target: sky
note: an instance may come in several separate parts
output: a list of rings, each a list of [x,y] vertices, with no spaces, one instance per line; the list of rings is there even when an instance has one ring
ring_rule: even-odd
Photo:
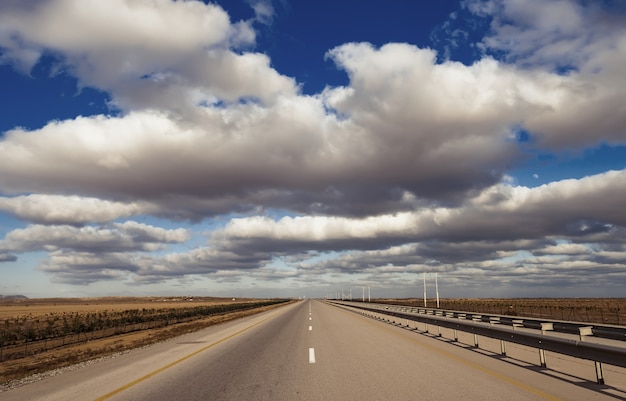
[[[529,0],[351,1],[225,0],[213,2],[157,0],[12,0],[0,2],[0,293],[42,297],[181,295],[257,297],[324,297],[352,289],[355,299],[369,286],[372,297],[422,297],[425,279],[428,297],[434,297],[436,276],[440,297],[626,297],[626,3],[620,0]]]

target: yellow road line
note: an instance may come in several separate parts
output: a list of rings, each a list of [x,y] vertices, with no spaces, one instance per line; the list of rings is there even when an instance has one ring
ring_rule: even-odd
[[[95,401],[103,401],[108,399],[135,385],[148,379],[180,363],[211,348],[224,342],[236,336],[261,324],[274,317],[276,315],[272,315],[250,326],[240,330],[228,336],[206,346],[173,362],[154,371],[146,375],[124,385],[94,400]]]

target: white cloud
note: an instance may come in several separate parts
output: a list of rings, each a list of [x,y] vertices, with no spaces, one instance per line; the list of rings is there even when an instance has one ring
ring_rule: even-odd
[[[89,197],[91,198],[76,196],[32,194],[13,197],[0,197],[0,209],[11,213],[23,220],[46,224],[82,224],[90,222],[101,223],[109,222],[118,218],[131,216],[149,212],[150,208],[146,205],[138,202],[124,203]]]
[[[155,244],[183,242],[189,237],[184,230],[165,230],[132,222],[117,224],[110,230],[88,228],[31,226],[28,230],[10,232],[0,248],[14,252],[42,249],[53,251],[40,267],[64,282],[85,283],[105,278],[130,279],[137,283],[156,283],[175,278],[197,275],[212,277],[218,281],[222,275],[230,282],[252,279],[264,280],[281,274],[267,274],[274,259],[285,256],[290,267],[284,279],[307,280],[324,285],[327,274],[348,274],[379,282],[388,276],[391,284],[399,276],[438,271],[454,282],[470,274],[476,282],[498,279],[506,286],[522,281],[529,285],[539,285],[549,277],[568,277],[566,271],[574,269],[592,277],[602,271],[612,276],[617,284],[625,279],[619,275],[625,248],[620,209],[624,194],[626,171],[606,173],[578,180],[567,180],[533,188],[499,185],[489,189],[461,207],[430,209],[358,219],[323,216],[284,217],[276,220],[259,216],[233,219],[210,237],[208,245],[180,253],[138,256],[137,251],[153,251]],[[317,251],[324,250],[344,251],[338,255],[317,257]],[[62,238],[72,237],[71,246]]]
[[[186,242],[189,238],[189,232],[185,229],[168,230],[131,221],[121,223],[115,223],[108,227],[94,227],[90,226],[78,227],[64,225],[56,226],[30,225],[23,229],[17,229],[10,231],[0,243],[0,250],[16,252],[70,250],[88,252],[119,252],[154,251],[163,248],[164,244]]]
[[[402,233],[415,230],[415,215],[407,212],[395,215],[390,215],[371,217],[360,219],[318,216],[284,217],[277,221],[264,217],[259,216],[233,219],[219,235],[232,236],[239,238],[272,238],[277,240],[308,241],[331,241],[335,239],[356,238],[370,238],[383,235],[387,232]]]
[[[100,281],[119,280],[124,280],[129,277],[129,273],[137,271],[139,268],[133,258],[127,254],[123,253],[97,253],[65,251],[62,250],[51,253],[50,257],[39,266],[41,270],[53,275],[53,281],[78,285],[84,285]]]
[[[579,255],[584,255],[590,253],[592,250],[587,246],[583,244],[562,243],[553,245],[548,246],[543,249],[536,250],[534,253],[536,254],[555,255],[570,255],[574,256]]]
[[[540,152],[625,142],[626,86],[622,71],[626,60],[626,29],[622,19],[589,2],[521,0],[465,1],[469,10],[491,20],[491,30],[481,43],[483,50],[505,57],[483,57],[471,65],[452,62],[438,63],[435,51],[397,42],[378,47],[365,43],[347,43],[330,50],[326,56],[349,75],[349,83],[311,96],[302,95],[296,81],[273,69],[269,56],[251,51],[255,43],[254,20],[233,23],[219,6],[194,1],[138,0],[84,1],[53,0],[0,3],[0,60],[28,72],[44,53],[56,60],[53,69],[75,76],[81,85],[102,89],[122,111],[120,115],[83,117],[49,123],[37,130],[12,129],[0,137],[0,209],[35,224],[10,231],[0,243],[0,261],[13,261],[19,252],[50,251],[40,268],[63,282],[82,284],[102,280],[127,280],[146,283],[194,275],[207,275],[227,283],[246,278],[327,281],[326,272],[383,280],[390,285],[417,272],[436,271],[485,277],[496,270],[498,279],[513,285],[526,280],[533,285],[551,273],[560,278],[564,269],[577,269],[592,274],[595,266],[612,271],[623,261],[626,170],[528,188],[507,184],[507,172],[524,158],[522,148]],[[117,219],[142,215],[197,221],[229,213],[244,213],[209,235],[209,245],[163,256],[150,253],[191,239],[187,230],[168,230],[135,222],[111,223]],[[258,22],[269,24],[274,12],[269,1],[250,1]],[[520,146],[515,136],[518,130],[528,131],[531,141]],[[274,219],[266,215],[272,208],[288,216]],[[287,269],[274,268],[284,256]]]
[[[348,43],[329,51],[328,56],[350,75],[349,86],[329,89],[314,97],[301,96],[294,81],[273,70],[266,54],[229,51],[233,26],[222,9],[193,2],[142,2],[134,7],[118,0],[104,13],[119,24],[119,29],[107,37],[100,22],[90,23],[93,16],[71,1],[41,2],[30,8],[7,4],[2,18],[11,19],[3,36],[5,47],[53,49],[63,56],[62,62],[83,82],[108,91],[129,112],[119,117],[83,117],[49,124],[31,132],[16,129],[8,132],[0,144],[0,190],[8,194],[75,195],[123,203],[142,202],[154,215],[198,219],[220,213],[278,207],[298,212],[364,216],[413,210],[423,199],[455,203],[502,180],[507,169],[523,158],[514,135],[520,126],[540,138],[539,144],[570,148],[605,140],[620,141],[625,114],[608,107],[626,93],[616,86],[582,74],[565,76],[536,69],[521,69],[486,57],[470,66],[452,62],[437,64],[434,51],[405,44],[390,44],[377,48],[365,43]],[[171,11],[173,26],[186,25],[163,42],[159,19]],[[85,26],[86,32],[78,39],[70,27]],[[15,36],[25,39],[14,43]]]
[[[136,256],[136,252],[148,252],[161,249],[164,244],[185,242],[190,238],[187,229],[167,230],[131,221],[113,224],[109,227],[32,226],[11,231],[0,244],[3,253],[45,250],[53,253],[43,264],[43,270],[55,274],[60,270],[64,281],[72,280],[72,269],[59,265],[71,259],[76,266],[91,265],[87,272],[77,268],[75,280],[80,281],[83,274],[90,275],[98,266],[111,272],[119,268],[126,272],[132,265],[135,280],[153,282],[189,275],[242,270],[255,271],[269,265],[274,256],[302,254],[303,261],[313,256],[302,253],[320,250],[365,249],[361,252],[297,266],[309,272],[313,270],[376,274],[388,266],[408,266],[417,271],[455,271],[454,263],[480,263],[511,257],[518,251],[530,251],[540,255],[587,255],[588,259],[614,264],[624,250],[607,248],[608,243],[623,244],[622,200],[626,195],[626,170],[606,173],[578,180],[567,180],[533,188],[498,185],[486,190],[459,208],[425,208],[417,211],[359,218],[320,216],[283,217],[277,220],[259,216],[232,219],[225,227],[214,232],[208,246],[162,256]],[[565,239],[577,242],[554,244],[555,239]],[[555,263],[552,259],[543,258],[544,262]]]
[[[214,239],[225,246],[232,240],[232,246],[245,247],[257,242],[266,245],[270,249],[280,249],[299,242],[316,249],[316,243],[335,242],[339,248],[346,245],[342,240],[355,244],[363,240],[376,239],[383,244],[386,239],[400,242],[432,240],[457,241],[488,240],[498,242],[511,239],[541,239],[547,236],[577,237],[610,232],[614,226],[626,226],[622,202],[626,195],[626,170],[609,172],[577,180],[566,180],[544,185],[536,188],[516,187],[500,184],[485,190],[459,208],[425,208],[417,211],[360,218],[345,218],[322,216],[284,217],[276,221],[267,217],[252,217],[233,219],[224,229],[216,231]]]
[[[228,15],[219,6],[193,1],[177,2],[157,0],[110,0],[106,4],[92,1],[77,2],[69,0],[56,0],[24,3],[14,2],[4,3],[2,7],[3,47],[11,49],[28,48],[43,50],[52,49],[74,57],[80,56],[95,57],[101,63],[92,66],[104,73],[107,56],[126,55],[127,61],[125,71],[130,74],[142,68],[136,68],[144,63],[169,59],[171,51],[180,54],[229,45],[230,23]],[[113,77],[121,70],[117,68],[106,75]],[[241,26],[249,30],[249,39],[254,40],[252,28]],[[129,57],[132,51],[138,52],[134,57]]]
[[[274,8],[270,0],[248,0],[255,13],[256,20],[262,23],[267,25],[271,24],[275,13]]]
[[[84,117],[53,123],[29,133],[19,129],[9,131],[0,145],[1,190],[16,193],[76,193],[82,196],[132,201],[136,199],[165,205],[169,199],[209,200],[225,206],[221,199],[232,197],[231,211],[244,205],[268,207],[290,207],[303,212],[314,210],[330,213],[376,214],[388,210],[408,210],[417,198],[453,199],[501,180],[504,169],[520,157],[510,125],[527,115],[536,115],[568,94],[567,78],[546,74],[528,74],[487,59],[468,67],[457,63],[434,64],[433,52],[406,45],[389,45],[377,50],[366,44],[349,44],[330,52],[335,61],[351,75],[350,88],[329,89],[319,97],[294,96],[283,91],[272,104],[233,104],[226,107],[200,107],[192,120],[179,120],[166,113],[154,111],[132,112],[122,117]],[[339,112],[340,117],[325,111],[330,107]],[[347,203],[354,205],[350,212],[341,206]],[[256,82],[266,82],[252,74]]]
[[[467,7],[476,14],[492,18],[490,34],[483,39],[483,46],[487,49],[491,49],[505,52],[510,60],[532,65],[584,68],[595,57],[614,45],[624,33],[625,26],[619,23],[620,15],[626,11],[609,4],[603,5],[575,0],[558,0],[546,2],[539,0],[486,0],[466,1]]]
[[[626,103],[626,82],[622,77],[622,67],[626,61],[626,9],[617,2],[605,3],[561,0],[557,1],[525,0],[471,1],[465,2],[475,14],[491,18],[491,32],[481,42],[486,50],[504,53],[507,61],[530,70],[546,69],[550,71],[564,70],[570,79],[561,84],[560,97],[545,111],[524,119],[524,127],[537,137],[541,145],[553,148],[575,148],[596,144],[602,141],[621,144],[625,143],[623,128],[626,124],[626,110],[618,106]]]
[[[241,98],[255,98],[265,102],[272,102],[278,92],[295,93],[293,81],[276,73],[269,65],[269,60],[265,55],[249,53],[237,54],[228,49],[232,47],[246,47],[254,44],[255,34],[249,23],[231,23],[225,11],[218,6],[197,1],[136,0],[112,0],[105,3],[87,1],[51,0],[25,4],[11,3],[0,5],[0,46],[5,49],[3,60],[32,67],[37,59],[34,55],[49,51],[60,57],[59,64],[77,76],[81,85],[96,87],[110,93],[115,104],[125,110],[147,108],[156,108],[180,114],[193,113],[193,107],[200,102],[211,103],[219,99],[226,101],[237,101]]]

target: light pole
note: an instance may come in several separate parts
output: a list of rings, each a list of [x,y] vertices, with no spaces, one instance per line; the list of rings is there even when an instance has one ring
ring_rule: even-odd
[[[437,273],[435,273],[435,277],[436,293],[436,303],[438,309],[440,307],[439,298],[438,284],[437,279]]]
[[[424,307],[427,307],[427,301],[426,284],[426,274],[424,271],[423,275],[423,279],[424,293],[423,298],[424,296]]]

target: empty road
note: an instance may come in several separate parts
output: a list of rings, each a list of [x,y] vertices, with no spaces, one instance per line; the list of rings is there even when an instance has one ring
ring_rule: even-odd
[[[491,353],[381,322],[317,300],[307,300],[233,322],[223,324],[110,359],[103,360],[82,368],[1,393],[0,400],[98,401],[247,400],[480,400],[626,400],[626,376],[620,371],[606,370],[607,386],[599,386],[593,382],[593,367],[587,372],[587,362],[572,367],[574,374],[539,369],[515,357],[500,358]],[[533,355],[533,351],[511,348],[510,355]],[[556,364],[570,363],[562,358],[550,356]]]

